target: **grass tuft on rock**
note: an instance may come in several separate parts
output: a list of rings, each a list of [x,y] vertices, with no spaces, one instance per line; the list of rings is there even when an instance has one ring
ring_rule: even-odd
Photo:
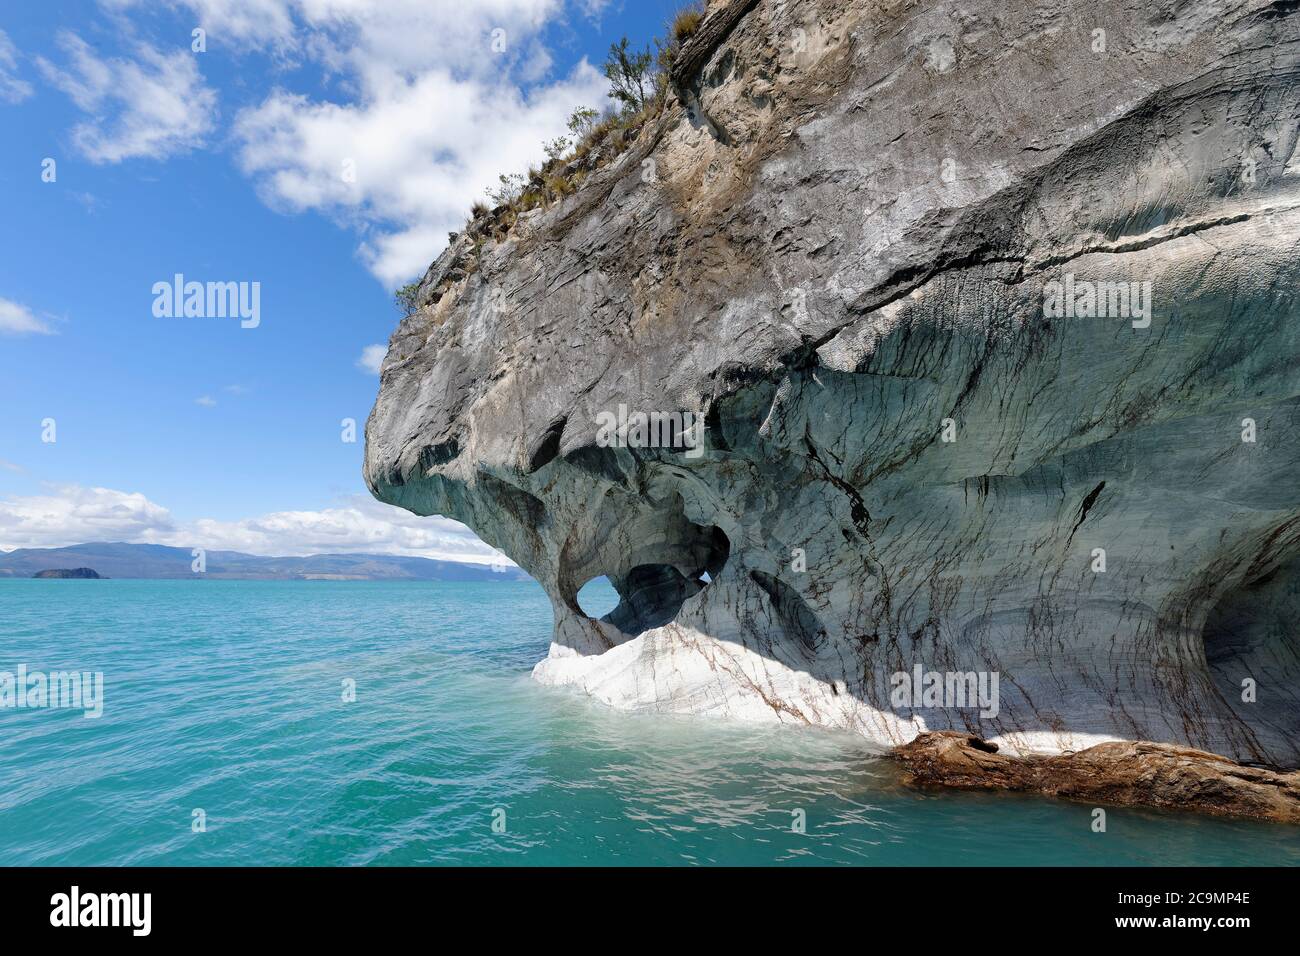
[[[562,201],[573,194],[591,174],[613,163],[631,146],[639,133],[662,113],[668,99],[668,75],[682,46],[698,33],[706,13],[703,3],[698,0],[679,10],[666,24],[664,37],[654,41],[654,46],[637,51],[625,36],[611,46],[603,71],[610,80],[610,102],[600,111],[584,105],[575,109],[567,121],[568,135],[546,141],[542,147],[547,158],[541,167],[530,167],[527,173],[501,174],[497,186],[487,191],[487,200],[475,200],[463,234],[470,242],[470,263],[465,264],[466,274],[471,271],[485,242],[504,242],[523,214]],[[408,315],[415,311],[414,297],[417,284],[397,290],[398,307]]]

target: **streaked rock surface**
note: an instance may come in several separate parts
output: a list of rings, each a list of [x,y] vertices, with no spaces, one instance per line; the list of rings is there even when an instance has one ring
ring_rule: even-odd
[[[999,753],[997,746],[967,734],[946,731],[923,734],[893,751],[892,757],[902,765],[905,782],[917,787],[940,786],[971,790],[1012,790],[1109,805],[1135,805],[1195,811],[1223,816],[1264,819],[1289,824],[1300,824],[1300,772],[1281,773],[1240,765],[1213,754],[1164,744],[1124,741],[1103,743],[1077,753],[1016,757]]]
[[[525,214],[503,242],[457,237],[422,280],[422,307],[393,334],[367,431],[365,478],[376,497],[421,514],[456,517],[542,582],[555,608],[554,644],[534,676],[580,689],[614,706],[826,725],[898,745],[926,730],[953,728],[996,740],[1011,752],[1076,750],[1108,739],[1161,741],[1291,768],[1300,763],[1300,401],[1300,152],[1300,15],[1291,3],[969,3],[715,2],[663,112],[622,156],[557,206]],[[705,417],[704,454],[600,446],[597,417],[622,405],[645,412],[691,412]],[[890,674],[923,670],[999,674],[998,713],[892,703]],[[1074,280],[1150,284],[1151,319],[1047,315],[1045,285]],[[599,622],[580,611],[577,590],[608,574],[624,602]]]

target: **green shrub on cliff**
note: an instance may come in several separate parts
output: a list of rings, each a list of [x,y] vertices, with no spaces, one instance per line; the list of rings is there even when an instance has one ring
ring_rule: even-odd
[[[629,50],[629,40],[625,35],[618,44],[612,44],[603,71],[610,84],[609,97],[621,105],[623,112],[629,116],[644,111],[654,90],[653,70],[654,58],[648,47],[642,51]]]
[[[395,291],[394,296],[395,304],[399,311],[404,317],[413,314],[418,308],[419,283],[411,283],[401,287]]]
[[[666,27],[666,38],[654,40],[655,54],[648,45],[642,52],[632,48],[626,35],[612,45],[602,70],[610,83],[609,98],[615,102],[602,113],[587,106],[577,107],[566,121],[570,136],[553,139],[542,144],[547,158],[541,169],[530,169],[528,174],[504,174],[499,177],[499,186],[487,192],[495,217],[489,219],[481,203],[476,204],[470,224],[470,234],[502,240],[521,213],[556,202],[573,193],[589,174],[617,159],[632,143],[642,128],[659,114],[668,98],[667,77],[683,44],[697,33],[705,17],[704,5],[697,0],[678,11]]]

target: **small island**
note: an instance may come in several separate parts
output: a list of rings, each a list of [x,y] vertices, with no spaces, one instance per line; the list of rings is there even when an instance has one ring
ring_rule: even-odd
[[[33,577],[39,579],[102,579],[100,575],[93,569],[83,567],[72,569],[48,569],[37,572]]]

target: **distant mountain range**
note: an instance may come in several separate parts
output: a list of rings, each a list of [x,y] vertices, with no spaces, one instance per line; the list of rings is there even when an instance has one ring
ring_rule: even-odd
[[[499,572],[486,565],[379,554],[327,554],[302,557],[265,557],[230,551],[206,551],[206,572],[200,576],[193,571],[191,549],[153,545],[117,543],[91,543],[67,547],[47,549],[20,549],[0,554],[0,578],[32,578],[40,571],[88,568],[107,578],[168,579],[190,579],[198,577],[246,580],[398,580],[503,582],[529,580],[528,575],[514,566],[505,566]]]

